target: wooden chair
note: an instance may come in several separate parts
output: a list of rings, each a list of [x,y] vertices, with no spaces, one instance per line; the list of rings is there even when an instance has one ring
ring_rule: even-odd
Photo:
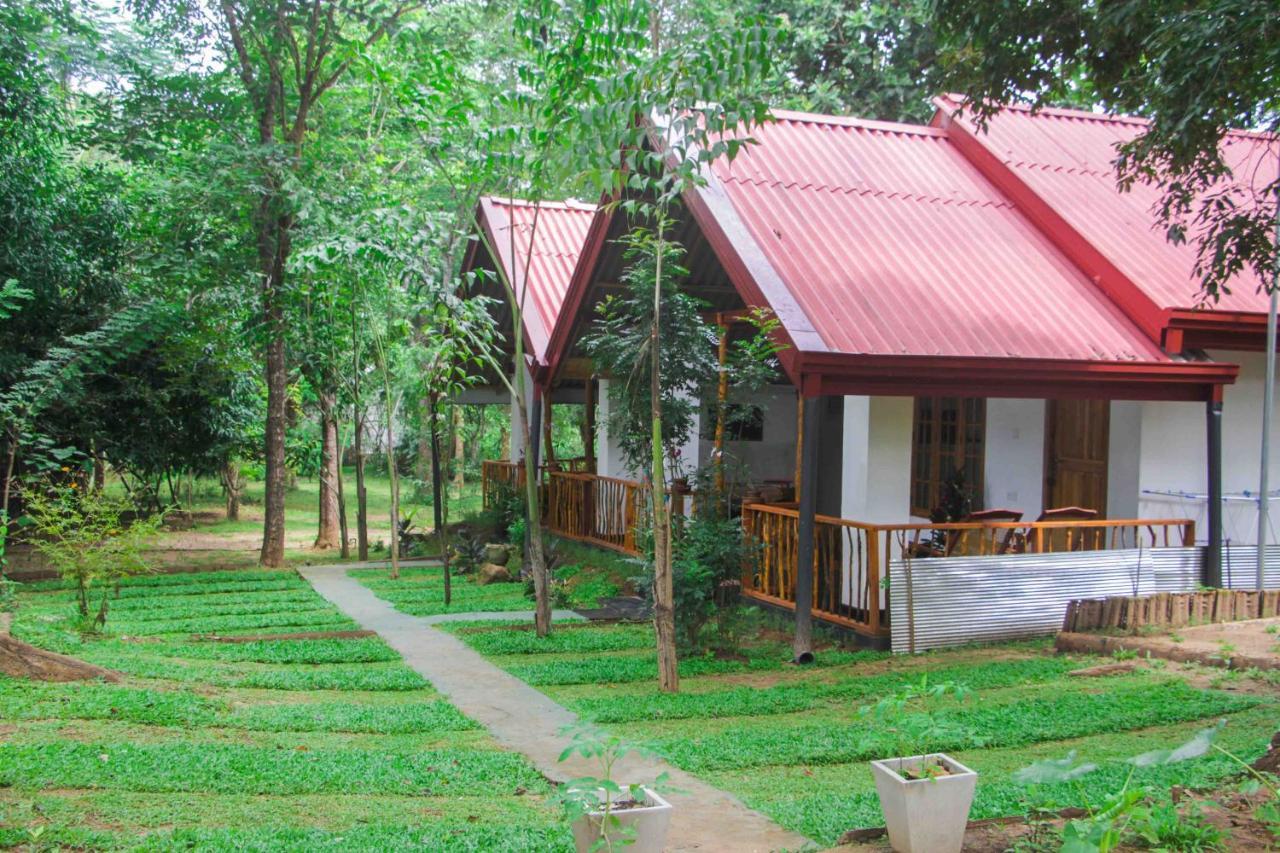
[[[982,522],[1018,522],[1022,520],[1023,512],[1015,510],[997,508],[972,513],[964,520]],[[1011,527],[1006,529],[1004,534],[996,548],[994,553],[998,555],[1009,553],[1014,542],[1017,529]]]
[[[964,530],[951,530],[947,532],[941,547],[933,543],[915,543],[908,548],[908,556],[916,558],[941,557],[951,557],[963,539]],[[961,523],[1002,522],[1019,522],[1023,515],[1021,511],[999,508],[973,512],[961,519]],[[995,553],[1000,554],[1007,553],[1017,529],[1009,528]]]
[[[1098,510],[1074,506],[1045,509],[1035,521],[1040,522],[1089,521],[1098,518]],[[1065,549],[1049,548],[1046,551],[1065,550],[1084,550],[1085,540],[1083,535],[1077,535],[1075,528],[1068,527],[1046,531],[1047,536],[1065,536]],[[1036,536],[1031,528],[1023,536],[1019,547],[1015,545],[1018,552],[1029,552],[1037,550]]]

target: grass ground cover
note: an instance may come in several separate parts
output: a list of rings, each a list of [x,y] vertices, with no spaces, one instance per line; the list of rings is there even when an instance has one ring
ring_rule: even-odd
[[[497,612],[533,610],[533,602],[524,596],[524,585],[519,583],[502,583],[479,586],[471,576],[454,576],[451,588],[451,603],[447,607],[444,603],[443,584],[443,570],[438,567],[411,566],[402,568],[400,578],[392,580],[387,569],[360,569],[351,571],[350,575],[402,612],[417,616],[428,616],[452,612],[460,613],[490,611]]]
[[[13,631],[28,640],[125,672],[123,683],[45,684],[0,678],[0,718],[5,721],[0,753],[0,847],[23,843],[38,829],[41,844],[101,849],[385,849],[418,845],[444,850],[569,850],[572,844],[547,799],[549,785],[523,757],[501,749],[375,638],[265,641],[225,644],[194,639],[214,619],[268,634],[298,630],[299,624],[353,627],[293,572],[224,572],[147,578],[122,585],[119,601],[139,604],[112,611],[104,637],[82,637],[72,632],[72,597],[52,584],[21,590]],[[206,598],[211,610],[228,606],[233,596],[237,613],[201,616]]]
[[[1151,749],[1174,746],[1221,717],[1229,722],[1221,743],[1252,759],[1264,750],[1280,716],[1277,694],[1230,692],[1193,685],[1184,675],[1160,668],[1094,679],[1071,677],[1070,672],[1101,661],[1089,657],[1054,656],[1043,642],[953,650],[912,657],[823,649],[816,667],[796,668],[785,663],[787,649],[776,641],[756,640],[741,650],[745,660],[694,659],[681,662],[681,694],[667,696],[655,689],[653,659],[636,626],[596,626],[559,631],[548,643],[513,627],[450,626],[457,635],[501,667],[537,685],[557,701],[629,739],[645,743],[677,765],[733,793],[787,827],[829,845],[850,828],[878,825],[882,820],[867,761],[889,755],[888,734],[858,710],[926,675],[932,684],[951,681],[971,689],[966,700],[945,699],[938,714],[954,733],[933,748],[946,749],[981,773],[974,817],[1026,814],[1033,804],[1078,805],[1116,790],[1130,768],[1123,760]],[[1102,768],[1076,785],[1043,786],[1034,792],[1014,782],[1011,773],[1039,759],[1063,756],[1073,749]],[[1153,785],[1215,785],[1236,770],[1227,759],[1211,755],[1182,764],[1140,770],[1134,782]]]

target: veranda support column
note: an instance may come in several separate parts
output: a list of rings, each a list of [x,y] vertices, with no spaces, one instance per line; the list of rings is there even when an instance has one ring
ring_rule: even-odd
[[[816,470],[819,447],[821,421],[819,409],[821,397],[804,397],[801,408],[803,429],[800,435],[800,461],[797,558],[795,600],[795,632],[793,646],[795,663],[808,663],[813,661],[812,642],[812,620],[815,520],[817,492]]]
[[[1210,587],[1220,587],[1222,582],[1222,418],[1223,403],[1220,398],[1206,402],[1206,422],[1208,478],[1208,544],[1204,569],[1203,584]],[[1219,388],[1215,396],[1220,396],[1221,392]]]
[[[584,392],[584,419],[585,423],[583,439],[587,473],[597,474],[596,427],[596,390],[595,377],[591,376],[586,380]]]

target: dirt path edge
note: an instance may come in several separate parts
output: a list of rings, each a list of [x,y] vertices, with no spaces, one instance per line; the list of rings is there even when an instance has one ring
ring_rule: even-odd
[[[1178,662],[1198,664],[1238,670],[1251,669],[1280,669],[1280,658],[1237,655],[1224,656],[1217,653],[1172,647],[1164,642],[1149,640],[1139,637],[1120,637],[1070,632],[1059,632],[1055,646],[1059,652],[1087,653],[1108,655],[1118,650],[1131,651],[1141,655]]]

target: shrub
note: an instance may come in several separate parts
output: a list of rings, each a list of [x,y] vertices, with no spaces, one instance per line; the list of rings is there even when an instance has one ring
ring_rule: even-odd
[[[25,515],[22,521],[33,534],[31,544],[76,591],[78,611],[86,630],[99,630],[106,622],[110,589],[122,579],[150,570],[142,555],[144,541],[156,534],[163,519],[163,513],[127,520],[132,514],[132,508],[126,500],[99,492],[82,490],[73,482],[69,484],[49,484],[24,490]],[[92,616],[90,599],[94,588],[101,590]]]

